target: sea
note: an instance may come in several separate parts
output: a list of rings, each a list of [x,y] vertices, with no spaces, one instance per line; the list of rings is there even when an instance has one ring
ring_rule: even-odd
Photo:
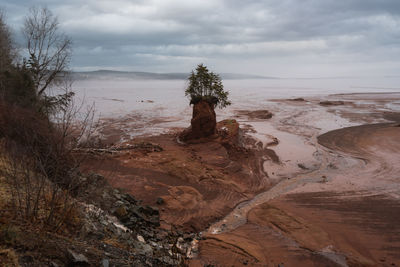
[[[106,76],[86,79],[78,79],[73,83],[72,88],[75,93],[75,102],[82,103],[86,106],[94,106],[96,113],[96,118],[102,119],[115,118],[123,118],[127,116],[139,115],[143,119],[149,121],[156,119],[164,121],[160,129],[154,130],[156,134],[164,129],[175,127],[186,127],[190,122],[192,109],[189,105],[189,101],[184,92],[188,82],[184,80],[135,79]],[[232,105],[222,110],[216,110],[218,121],[232,116],[236,110],[246,110],[267,109],[273,100],[279,99],[308,98],[322,98],[330,95],[341,94],[378,93],[400,92],[400,76],[389,76],[385,77],[369,77],[357,78],[351,77],[319,78],[261,79],[229,79],[223,80],[224,89],[228,91]],[[400,111],[400,103],[391,103],[391,110]]]

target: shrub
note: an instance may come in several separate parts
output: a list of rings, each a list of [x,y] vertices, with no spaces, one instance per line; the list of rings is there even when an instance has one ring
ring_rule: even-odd
[[[55,230],[59,229],[66,221],[72,218],[70,214],[74,212],[75,206],[74,195],[78,193],[81,183],[79,168],[85,158],[84,155],[77,155],[73,152],[78,145],[80,138],[85,137],[84,131],[90,131],[90,123],[87,119],[80,128],[72,124],[73,117],[67,112],[57,124],[51,123],[45,115],[0,101],[0,131],[2,159],[3,173],[11,192],[11,203],[15,217],[28,221],[39,222]]]
[[[0,74],[0,78],[2,81],[2,87],[1,94],[3,99],[9,103],[18,105],[25,108],[35,108],[38,102],[34,87],[33,86],[33,81],[31,78],[30,71],[24,67],[16,66],[18,67],[10,66],[8,70]]]

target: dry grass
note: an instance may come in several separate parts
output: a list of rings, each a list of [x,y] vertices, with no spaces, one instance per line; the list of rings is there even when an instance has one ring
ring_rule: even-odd
[[[0,176],[0,210],[1,210],[5,209],[6,205],[10,199],[10,196],[8,191],[7,188],[8,185],[7,184],[4,177]]]
[[[79,227],[81,223],[80,215],[80,211],[76,204],[74,199],[70,197],[68,190],[59,189],[55,199],[54,196],[54,184],[50,181],[46,179],[44,183],[38,206],[38,215],[32,222],[38,226],[44,223],[50,212],[53,213],[54,220],[58,224],[53,226],[56,232],[69,232]],[[16,200],[12,198],[11,184],[9,182],[6,177],[8,172],[14,167],[10,167],[9,161],[2,155],[0,149],[0,218],[4,219],[21,218],[16,212],[21,212],[21,210],[10,208],[16,205]],[[18,191],[20,198],[18,203],[23,206],[26,205],[27,193],[26,186],[28,185],[21,181],[17,183],[18,185]],[[0,220],[0,222],[6,223],[9,220]],[[30,184],[33,190],[35,184]],[[52,202],[52,206],[48,205]],[[10,214],[13,212],[17,214]]]
[[[3,233],[4,231],[2,223],[4,223],[7,216],[4,216],[7,205],[10,201],[11,197],[6,180],[2,172],[7,168],[6,163],[0,149],[0,219],[1,217],[0,224],[0,235],[1,243],[5,244],[5,240],[3,240]],[[0,265],[6,267],[19,267],[18,258],[14,250],[12,249],[2,249],[0,246]]]
[[[118,239],[112,238],[108,238],[103,241],[104,243],[114,247],[119,248],[125,250],[129,250],[129,246],[125,243],[126,244],[122,244],[119,240],[118,242]]]
[[[0,249],[0,262],[2,265],[0,266],[7,267],[19,267],[18,258],[14,250],[12,249]]]
[[[4,170],[7,169],[7,164],[2,154],[2,152],[0,149],[0,215],[1,215],[3,210],[6,209],[7,205],[10,201],[11,199],[11,195],[8,184],[7,185],[6,179],[4,176]]]

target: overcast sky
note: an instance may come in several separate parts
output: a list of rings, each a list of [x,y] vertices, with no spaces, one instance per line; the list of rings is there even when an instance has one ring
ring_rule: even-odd
[[[3,0],[0,7],[5,11],[8,23],[13,29],[18,40],[23,19],[31,5],[48,7],[59,19],[61,29],[69,35],[73,41],[73,58],[71,64],[72,70],[89,70],[104,69],[165,72],[188,72],[199,63],[204,63],[217,72],[253,73],[270,76],[289,77],[379,76],[400,74],[400,0],[140,0],[85,0],[70,0],[66,1],[46,0],[31,1],[23,0]]]

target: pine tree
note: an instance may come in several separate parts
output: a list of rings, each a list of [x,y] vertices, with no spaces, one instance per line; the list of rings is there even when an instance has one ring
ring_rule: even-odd
[[[202,64],[199,64],[194,72],[193,70],[188,79],[189,84],[185,92],[185,96],[188,96],[190,99],[190,104],[195,104],[202,100],[212,104],[214,108],[217,106],[220,108],[224,108],[232,103],[228,99],[229,92],[224,91],[223,85],[221,79],[219,75],[209,71],[207,67]]]

